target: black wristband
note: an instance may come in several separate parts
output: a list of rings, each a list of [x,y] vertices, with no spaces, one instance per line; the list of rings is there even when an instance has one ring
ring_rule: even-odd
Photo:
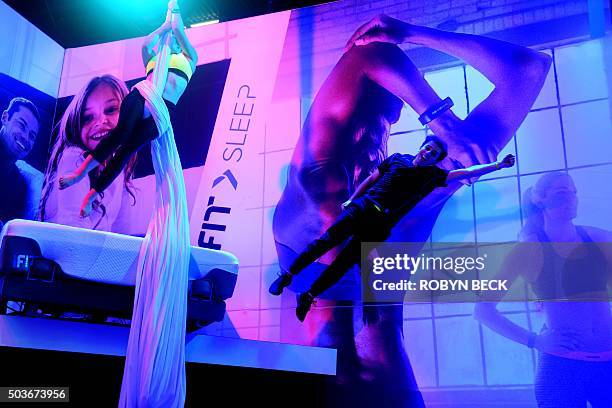
[[[426,125],[427,124],[438,117],[447,110],[451,108],[454,104],[451,98],[449,96],[440,102],[434,105],[427,110],[421,115],[420,114],[419,120],[422,125]]]

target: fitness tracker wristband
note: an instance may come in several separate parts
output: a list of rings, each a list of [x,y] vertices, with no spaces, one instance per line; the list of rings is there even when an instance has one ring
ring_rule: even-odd
[[[438,117],[447,110],[451,108],[454,104],[451,98],[448,97],[436,104],[431,107],[421,115],[420,114],[419,120],[422,125],[426,125],[427,124]]]

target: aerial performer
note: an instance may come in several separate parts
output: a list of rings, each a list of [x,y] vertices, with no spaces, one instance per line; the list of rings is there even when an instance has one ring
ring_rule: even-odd
[[[122,102],[118,124],[108,135],[99,135],[102,139],[84,160],[80,167],[70,174],[63,175],[59,180],[59,189],[65,189],[79,181],[102,163],[107,164],[84,199],[81,208],[81,215],[86,216],[90,213],[94,202],[115,179],[119,175],[135,152],[159,135],[153,115],[146,105],[140,88],[151,86],[149,84],[160,85],[161,95],[169,113],[171,122],[174,120],[176,105],[183,94],[195,70],[198,56],[185,33],[184,26],[176,0],[169,3],[174,8],[168,10],[165,22],[157,29],[147,36],[142,47],[142,57],[146,72],[146,79],[135,86]],[[155,71],[155,69],[162,46],[167,39],[170,53],[166,69]],[[157,55],[153,50],[158,46]]]
[[[68,188],[101,163],[107,163],[81,205],[81,216],[88,216],[94,202],[121,172],[134,153],[146,143],[150,142],[156,183],[155,204],[151,219],[139,253],[134,305],[119,406],[124,407],[183,407],[186,389],[185,372],[185,341],[188,285],[188,267],[190,251],[186,192],[181,164],[174,138],[172,122],[176,104],[183,94],[196,67],[197,54],[186,35],[177,1],[170,0],[164,23],[147,37],[141,49],[147,75],[146,79],[136,84],[130,93],[122,100],[117,127],[93,149],[78,169],[59,180],[60,188]]]

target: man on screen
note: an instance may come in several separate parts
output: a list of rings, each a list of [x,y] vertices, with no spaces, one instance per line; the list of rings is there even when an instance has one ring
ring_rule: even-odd
[[[333,261],[314,282],[308,291],[298,295],[296,313],[299,320],[304,321],[314,299],[331,287],[354,265],[359,262],[361,242],[383,242],[388,238],[394,225],[401,219],[425,197],[437,187],[446,187],[448,182],[478,177],[503,168],[513,167],[515,160],[514,156],[508,155],[501,161],[448,171],[441,169],[435,165],[447,156],[447,145],[436,136],[429,136],[415,156],[397,153],[387,158],[359,186],[348,200],[342,204],[344,211],[321,237],[310,243],[307,247],[294,261],[286,272],[281,273],[271,286],[269,292],[274,295],[280,295],[285,287],[290,285],[294,276],[323,255],[346,240],[348,241]]]
[[[34,219],[39,201],[43,178],[42,173],[22,160],[27,157],[32,150],[38,134],[40,123],[40,118],[37,107],[28,99],[17,97],[11,100],[6,110],[2,111],[0,133],[0,195],[2,199],[0,206],[0,226],[9,220],[17,218]]]

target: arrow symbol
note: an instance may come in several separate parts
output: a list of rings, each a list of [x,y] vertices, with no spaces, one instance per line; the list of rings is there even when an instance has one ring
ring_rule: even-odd
[[[235,191],[237,188],[238,183],[236,179],[230,170],[226,170],[223,174],[222,176],[217,177],[214,181],[212,186],[213,188],[223,181],[226,177],[228,179],[232,186]]]

